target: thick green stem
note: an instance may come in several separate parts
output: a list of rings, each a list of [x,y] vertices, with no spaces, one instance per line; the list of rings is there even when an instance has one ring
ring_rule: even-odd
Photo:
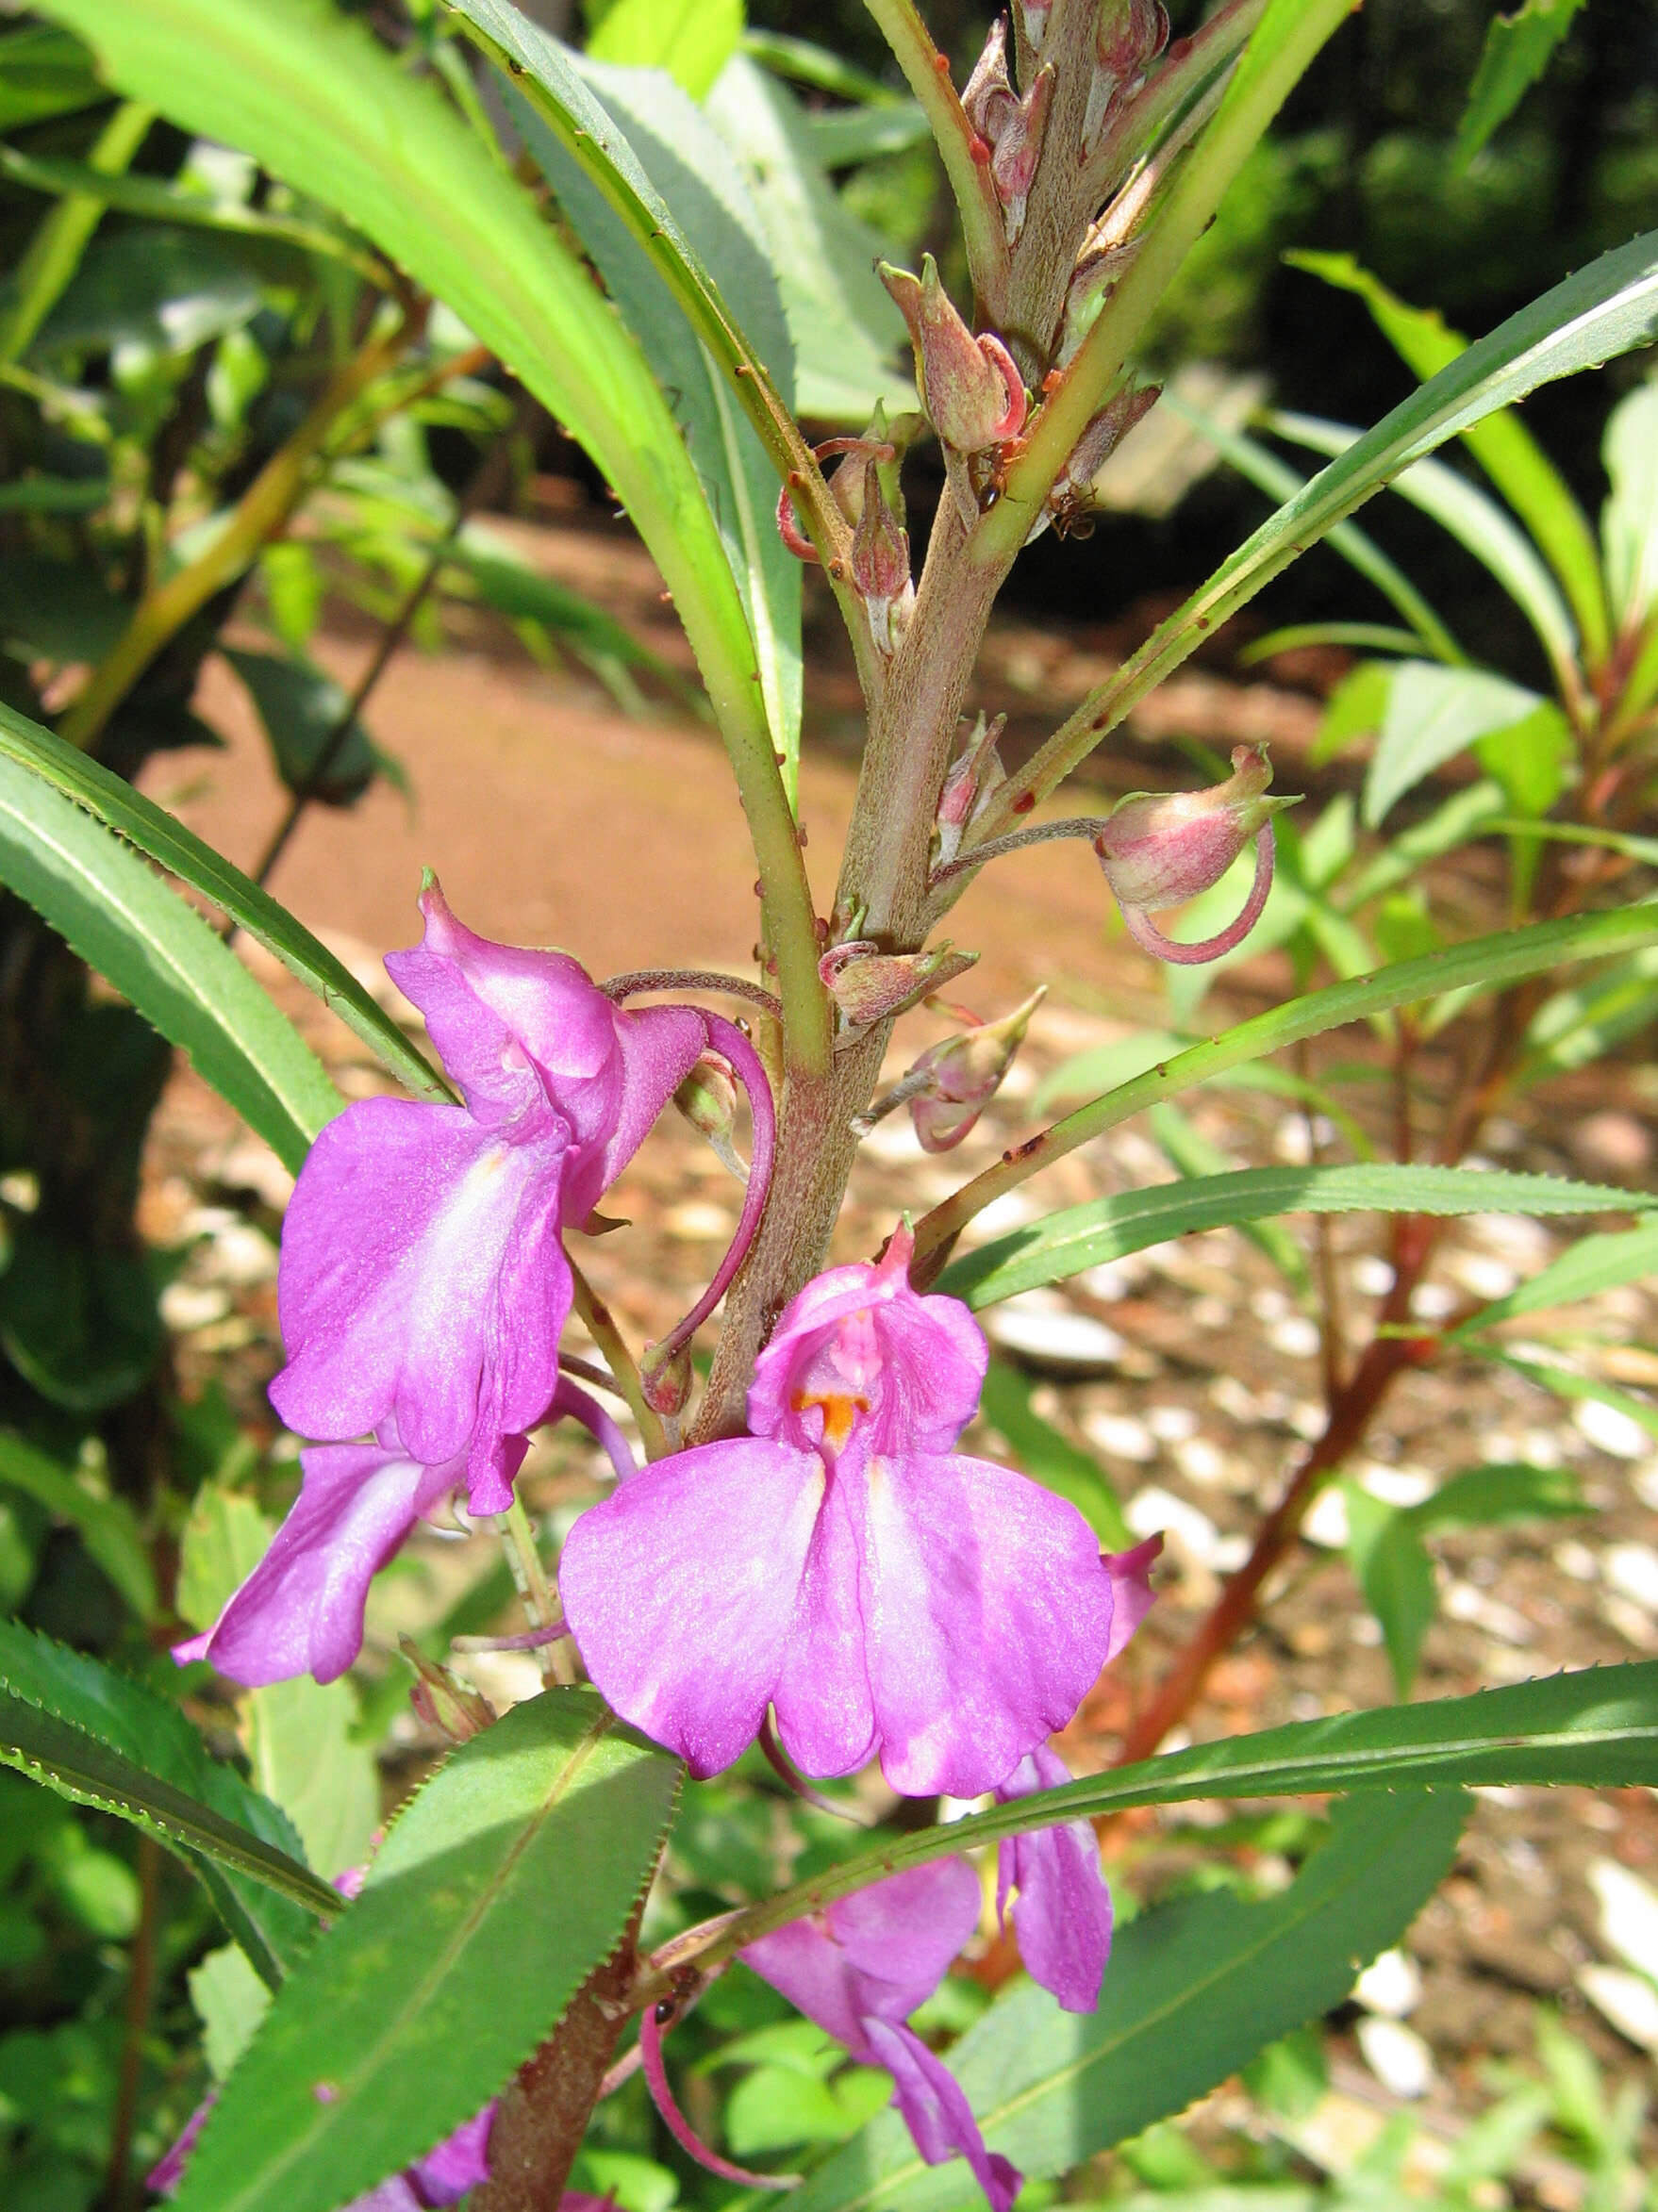
[[[72,279],[103,214],[106,203],[96,193],[71,191],[47,214],[17,266],[13,278],[14,304],[0,328],[0,363],[10,365],[22,357]],[[118,107],[92,147],[86,166],[102,174],[120,174],[136,155],[155,118],[156,109],[134,101]]]
[[[975,292],[982,301],[1003,297],[1006,281],[1008,252],[1004,217],[990,179],[987,159],[973,157],[978,136],[968,121],[951,78],[947,58],[940,54],[912,0],[865,0],[866,8],[887,42],[931,127],[957,206]]]

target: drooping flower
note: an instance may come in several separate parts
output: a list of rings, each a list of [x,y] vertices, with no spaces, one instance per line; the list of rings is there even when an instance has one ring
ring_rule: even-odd
[[[961,1858],[945,1858],[906,1871],[829,1905],[822,1913],[790,1923],[744,1948],[744,1961],[860,2061],[886,2069],[894,2077],[894,2100],[925,2162],[937,2165],[956,2155],[966,2158],[995,2212],[1008,2212],[1023,2178],[1004,2156],[987,2152],[960,2082],[907,2023],[908,2016],[936,1990],[950,1964],[977,1928],[980,1907],[979,1880]]]
[[[505,1511],[525,1433],[544,1417],[557,1378],[556,1349],[572,1292],[560,1232],[585,1222],[701,1054],[712,1045],[733,1064],[749,1091],[754,1118],[754,1162],[737,1234],[707,1294],[668,1342],[682,1343],[725,1290],[756,1228],[769,1185],[773,1127],[770,1090],[751,1045],[731,1023],[688,1005],[619,1009],[568,955],[496,945],[462,927],[431,880],[419,901],[426,926],[421,946],[386,959],[396,983],[424,1015],[433,1041],[466,1101],[461,1107],[378,1098],[356,1103],[322,1131],[304,1166],[285,1220],[278,1289],[288,1363],[270,1386],[273,1405],[292,1430],[340,1444],[394,1425],[397,1448],[428,1472],[461,1462],[473,1512]]]
[[[1086,1819],[1077,1819],[1003,1840],[998,1848],[998,1913],[1005,1927],[1010,1896],[1015,1894],[1015,1932],[1024,1968],[1069,2010],[1090,2014],[1096,2007],[1112,1939],[1112,1903],[1093,1829]],[[1115,1593],[1108,1663],[1136,1632],[1152,1600],[1149,1571],[1162,1549],[1162,1536],[1153,1536],[1126,1553],[1106,1556]],[[1046,1744],[1036,1746],[997,1787],[993,1794],[1000,1803],[1068,1784],[1073,1778],[1060,1755]]]
[[[230,1679],[255,1688],[307,1673],[325,1684],[353,1665],[362,1646],[366,1600],[373,1577],[404,1543],[419,1520],[435,1518],[447,1499],[466,1486],[467,1465],[460,1456],[434,1468],[420,1463],[400,1442],[394,1421],[389,1419],[372,1443],[312,1446],[301,1452],[302,1491],[258,1565],[227,1602],[212,1628],[172,1647],[179,1663],[205,1659]],[[545,1411],[548,1419],[572,1415],[598,1436],[621,1472],[631,1468],[632,1459],[614,1424],[587,1394],[561,1380]],[[503,1460],[510,1477],[523,1458],[526,1439],[510,1438]]]
[[[564,1611],[593,1680],[622,1715],[683,1756],[700,1777],[727,1766],[754,1738],[771,1703],[783,1747],[806,1775],[846,1775],[877,1754],[890,1784],[908,1794],[980,1795],[1071,1716],[1103,1666],[1112,1638],[1113,1585],[1089,1528],[1074,1508],[1013,1471],[953,1452],[976,1407],[988,1355],[981,1330],[958,1300],[915,1295],[905,1278],[913,1241],[901,1230],[879,1263],[837,1267],[817,1278],[789,1304],[757,1363],[748,1400],[751,1435],[698,1446],[645,1467],[574,1524],[558,1572]]]
[[[1267,797],[1272,771],[1262,745],[1239,745],[1232,753],[1233,775],[1222,784],[1194,792],[1129,795],[1116,804],[1093,846],[1131,935],[1142,948],[1168,962],[1191,966],[1216,959],[1240,943],[1261,916],[1275,872],[1271,815],[1297,802],[1295,797]],[[1150,912],[1192,899],[1216,884],[1252,840],[1256,849],[1256,873],[1243,910],[1227,929],[1197,944],[1169,939],[1150,919]]]

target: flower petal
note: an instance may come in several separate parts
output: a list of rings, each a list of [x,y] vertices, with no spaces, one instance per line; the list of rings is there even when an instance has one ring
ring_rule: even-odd
[[[498,1441],[540,1420],[556,1381],[556,1344],[572,1296],[568,1264],[556,1241],[564,1149],[554,1142],[514,1144],[459,1109],[376,1098],[355,1105],[322,1131],[304,1167],[285,1221],[279,1278],[280,1315],[290,1362],[271,1385],[271,1400],[289,1426],[302,1434],[342,1442],[393,1419],[412,1457],[435,1465],[474,1449],[480,1482],[496,1489],[473,1499],[478,1511],[503,1510]]]
[[[816,1776],[848,1775],[866,1763],[874,1750],[876,1725],[868,1675],[865,1625],[859,1602],[861,1529],[854,1525],[852,1509],[862,1502],[861,1487],[831,1478],[812,1535],[801,1581],[795,1630],[786,1646],[773,1695],[779,1738],[802,1773]]]
[[[754,1738],[780,1674],[825,1481],[817,1459],[765,1441],[736,1438],[705,1445],[647,1466],[578,1518],[565,1543],[557,1577],[564,1610],[592,1680],[622,1717],[684,1757],[702,1778],[729,1765]]]
[[[637,1011],[617,1010],[591,985],[609,1011],[618,1055],[616,1090],[602,1138],[572,1180],[572,1216],[584,1218],[627,1164],[707,1043],[705,1019],[697,1009],[687,1006],[658,1006]]]
[[[870,1670],[887,1779],[904,1794],[978,1796],[1010,1774],[1021,1757],[1069,1722],[1103,1666],[1110,1637],[1113,1593],[1092,1533],[1073,1507],[1012,1471],[963,1457],[910,1454],[870,1460],[865,1476],[868,1491],[865,1600]]]
[[[1077,1820],[1003,1840],[998,1853],[998,1911],[1004,1921],[1009,1890],[1018,1890],[1015,1930],[1024,1968],[1069,2011],[1090,2014],[1096,2007],[1112,1938],[1112,1901],[1101,1864],[1098,1841],[1087,1820]],[[1003,1802],[1038,1790],[1061,1787],[1072,1778],[1062,1758],[1042,1744],[996,1790]]]
[[[1103,1555],[1103,1561],[1113,1588],[1113,1614],[1106,1663],[1115,1659],[1134,1636],[1155,1600],[1149,1575],[1163,1550],[1164,1537],[1159,1531],[1124,1553]]]
[[[406,2171],[421,2204],[430,2207],[451,2205],[489,2177],[489,2142],[495,2109],[494,2101]]]
[[[304,1476],[301,1493],[258,1566],[229,1601],[214,1628],[174,1648],[179,1661],[204,1657],[230,1679],[257,1687],[308,1673],[322,1682],[333,1681],[352,1664],[361,1648],[367,1593],[372,1577],[406,1539],[417,1519],[463,1478],[459,1461],[435,1468],[420,1464],[406,1452],[371,1444],[316,1446],[300,1454]]]
[[[902,2021],[933,1994],[979,1925],[982,1894],[977,1874],[966,1859],[952,1857],[909,1869],[831,1903],[824,1917],[831,1934],[861,1983],[863,2011],[876,2017]]]
[[[958,2154],[966,2159],[995,2212],[1008,2212],[1022,2184],[1022,2175],[1003,2155],[988,2153],[961,2085],[939,2058],[906,2026],[878,2021],[868,2022],[868,2039],[877,2061],[894,2075],[894,2100],[925,2163],[938,2165]]]

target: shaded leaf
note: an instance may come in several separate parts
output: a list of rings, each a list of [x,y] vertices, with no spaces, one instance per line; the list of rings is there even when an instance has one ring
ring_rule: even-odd
[[[680,1766],[616,1723],[590,1691],[551,1691],[522,1705],[455,1753],[391,1826],[358,1901],[332,1925],[286,1984],[208,2120],[175,2202],[184,2212],[330,2212],[423,2154],[477,2111],[554,2026],[579,1985],[616,1943],[650,1874],[672,1810]]]
[[[1603,459],[1612,487],[1601,517],[1607,582],[1616,619],[1628,628],[1644,622],[1658,597],[1658,379],[1650,379],[1622,400],[1608,421],[1603,442]]]
[[[1427,776],[1481,739],[1524,721],[1548,704],[1534,692],[1484,670],[1447,669],[1422,661],[1404,661],[1392,670],[1385,714],[1367,776],[1364,797],[1364,817],[1368,827],[1379,827],[1394,803]]]
[[[364,725],[356,718],[314,790],[310,782],[348,703],[346,692],[333,678],[306,659],[223,647],[222,653],[248,690],[268,741],[278,776],[290,791],[309,790],[314,798],[328,805],[347,805],[358,799],[373,780],[377,764],[375,751]]]
[[[303,1863],[293,1830],[280,1810],[209,1754],[179,1709],[106,1665],[0,1620],[0,1758],[70,1798],[135,1822],[186,1858],[202,1877],[227,1926],[265,1979],[273,1982],[300,1956],[313,1937],[316,1915],[335,1910],[339,1899]]]
[[[127,999],[167,1039],[188,1051],[198,1071],[296,1173],[316,1135],[344,1102],[307,1044],[198,913],[164,885],[145,861],[55,787],[0,752],[0,880],[36,908],[82,958]],[[4,713],[0,719],[12,728],[19,718]]]
[[[348,969],[277,901],[166,812],[125,782],[39,725],[0,703],[0,761],[13,760],[55,786],[168,871],[207,898],[263,945],[352,1029],[413,1095],[446,1103],[454,1095]]]
[[[1585,1237],[1507,1296],[1491,1302],[1448,1335],[1447,1342],[1455,1344],[1483,1333],[1503,1322],[1533,1312],[1567,1305],[1609,1288],[1658,1275],[1658,1216],[1649,1214],[1633,1230]]]
[[[1512,14],[1498,13],[1490,25],[1456,139],[1455,157],[1464,165],[1479,152],[1547,68],[1556,47],[1564,41],[1583,0],[1524,0]]]
[[[1515,1520],[1574,1516],[1588,1510],[1576,1472],[1567,1467],[1549,1468],[1521,1464],[1496,1464],[1467,1469],[1450,1477],[1432,1495],[1405,1510],[1411,1525],[1423,1531],[1494,1525]]]
[[[1096,2014],[1069,2015],[1044,1990],[1026,1983],[1005,1994],[948,2055],[992,2151],[1010,2157],[1030,2181],[1060,2173],[1184,2107],[1272,2042],[1346,1998],[1357,1969],[1397,1939],[1448,1872],[1468,1805],[1463,1791],[1365,1792],[1336,1807],[1330,1837],[1285,1892],[1254,1903],[1219,1890],[1146,1912],[1118,1932]],[[803,2212],[940,2212],[966,2200],[959,2169],[924,2167],[899,2116],[888,2112],[812,2176],[794,2199]]]
[[[77,1529],[86,1549],[141,1623],[154,1618],[158,1604],[154,1574],[130,1506],[124,1498],[111,1494],[100,1495],[78,1480],[74,1471],[15,1435],[0,1429],[0,1486],[32,1496],[56,1517]]]
[[[1418,1525],[1405,1513],[1370,1494],[1362,1484],[1349,1481],[1342,1485],[1347,1506],[1350,1561],[1367,1603],[1381,1626],[1399,1698],[1407,1698],[1415,1678],[1422,1642],[1434,1615],[1436,1595],[1433,1563],[1422,1542]]]

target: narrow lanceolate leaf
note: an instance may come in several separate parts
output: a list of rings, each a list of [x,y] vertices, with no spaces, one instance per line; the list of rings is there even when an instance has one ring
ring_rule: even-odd
[[[1092,692],[999,796],[974,842],[999,834],[1029,794],[1043,797],[1207,636],[1303,553],[1409,466],[1550,380],[1581,371],[1650,342],[1658,327],[1658,232],[1650,232],[1598,258],[1460,354],[1290,499],[1192,595],[1109,680]],[[1592,642],[1580,593],[1573,592],[1574,607]]]
[[[879,1848],[855,1855],[736,1917],[693,1953],[705,1964],[735,1955],[745,1943],[901,1869],[1063,1821],[1195,1799],[1292,1795],[1418,1787],[1583,1784],[1608,1787],[1658,1785],[1658,1661],[1585,1669],[1464,1697],[1343,1714],[1192,1747],[1032,1795],[940,1827],[886,1840]]]
[[[306,1868],[293,1830],[282,1812],[208,1752],[180,1709],[115,1670],[8,1622],[0,1622],[0,1762],[16,1767],[61,1794],[134,1822],[183,1857],[202,1877],[227,1926],[266,1980],[273,1983],[300,1956],[312,1939],[317,1916],[339,1908],[336,1894]]]
[[[168,1039],[187,1051],[200,1073],[296,1173],[319,1131],[344,1103],[308,1046],[198,914],[163,883],[145,861],[80,806],[8,756],[0,756],[0,881],[33,906],[87,963],[125,997]]]
[[[1060,2173],[1175,2112],[1236,2071],[1267,2044],[1343,2001],[1361,1967],[1399,1938],[1448,1871],[1469,1803],[1461,1791],[1369,1795],[1336,1807],[1332,1833],[1285,1891],[1252,1903],[1225,1891],[1187,1897],[1139,1917],[1117,1934],[1098,2011],[1089,2017],[1065,2013],[1045,1990],[1025,1983],[1009,1991],[970,2030],[949,2055],[991,2151],[1009,2156],[1030,2181]],[[923,2166],[900,2118],[887,2111],[820,2170],[791,2202],[804,2212],[942,2212],[966,2201],[958,2171]]]
[[[987,1170],[923,1217],[917,1227],[917,1257],[911,1279],[930,1282],[929,1263],[989,1200],[1075,1147],[1163,1099],[1313,1035],[1404,1005],[1423,1003],[1463,988],[1484,992],[1581,960],[1615,956],[1658,942],[1657,901],[1637,903],[1617,913],[1576,916],[1562,922],[1536,924],[1445,949],[1305,996],[1235,1026],[1210,1041],[1177,1053],[1051,1125],[1038,1142]]]
[[[176,2201],[179,2212],[332,2212],[430,2149],[482,2107],[557,2022],[577,1988],[617,1942],[654,1867],[677,1795],[679,1763],[616,1723],[590,1691],[553,1691],[522,1705],[456,1752],[398,1818],[374,1861],[360,1899],[332,1925],[287,1984],[226,2086],[200,2141]]]
[[[1583,0],[1519,0],[1518,6],[1492,20],[1457,137],[1455,154],[1462,163],[1470,160],[1513,111],[1531,86],[1543,74],[1557,46],[1566,38]]]
[[[415,1096],[445,1102],[454,1095],[351,972],[282,905],[173,817],[96,761],[0,702],[0,759],[17,763],[86,809],[174,876],[207,899],[264,946],[368,1044],[392,1074]]]
[[[1119,1193],[1053,1213],[960,1257],[946,1270],[937,1286],[979,1308],[1184,1234],[1295,1213],[1380,1211],[1445,1215],[1503,1212],[1540,1214],[1578,1214],[1630,1209],[1633,1196],[1625,1189],[1539,1175],[1384,1164],[1357,1164],[1244,1169]]]
[[[1528,1313],[1568,1305],[1607,1289],[1658,1276],[1658,1215],[1649,1214],[1635,1229],[1583,1238],[1558,1259],[1504,1297],[1493,1301],[1450,1334],[1446,1342],[1455,1344],[1484,1333],[1502,1323]]]

